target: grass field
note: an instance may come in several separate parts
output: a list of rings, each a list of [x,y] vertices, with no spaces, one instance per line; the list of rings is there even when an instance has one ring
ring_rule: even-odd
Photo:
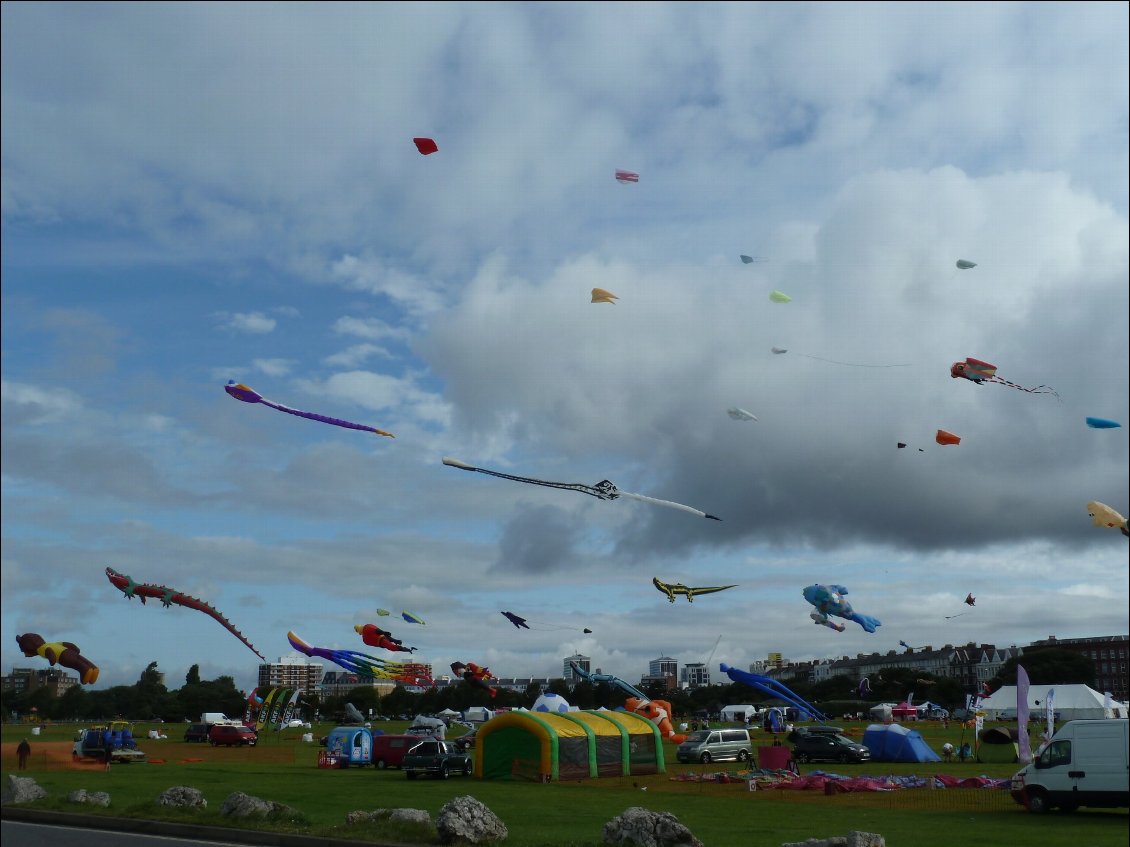
[[[28,771],[51,795],[35,808],[231,826],[218,812],[226,797],[235,790],[287,804],[303,813],[301,824],[255,824],[261,828],[372,840],[414,840],[412,831],[345,827],[348,811],[405,807],[425,809],[434,816],[450,798],[470,794],[491,808],[510,829],[509,847],[588,847],[600,844],[603,824],[632,805],[675,814],[708,847],[777,845],[860,830],[881,833],[891,847],[996,847],[1033,844],[1046,847],[1126,847],[1130,833],[1128,810],[1082,810],[1073,814],[1030,815],[1012,801],[1007,791],[980,789],[920,789],[831,795],[813,791],[749,790],[747,782],[676,781],[676,775],[737,772],[737,764],[681,765],[674,762],[674,747],[669,745],[667,774],[545,784],[460,778],[408,781],[400,771],[363,768],[328,770],[316,768],[318,746],[302,742],[298,731],[263,735],[256,748],[219,748],[181,742],[182,725],[134,728],[151,764],[74,767],[69,758],[75,725],[44,726],[39,736],[30,736],[27,727],[4,725],[0,739],[4,773],[16,773],[15,744],[28,735],[34,751]],[[1003,777],[1013,774],[1016,765],[970,763],[811,765],[800,768],[804,775],[820,769],[854,775],[905,774]],[[164,789],[184,784],[203,790],[210,808],[197,814],[159,808],[155,799]],[[106,791],[113,797],[110,810],[68,804],[66,794],[77,788]],[[917,727],[935,750],[946,740],[959,744],[962,728],[924,722]],[[159,728],[171,736],[162,742],[144,739],[148,728]],[[392,722],[375,726],[393,733],[405,725]],[[856,724],[850,731],[858,738],[865,726]],[[329,731],[325,726],[314,728],[315,738]]]

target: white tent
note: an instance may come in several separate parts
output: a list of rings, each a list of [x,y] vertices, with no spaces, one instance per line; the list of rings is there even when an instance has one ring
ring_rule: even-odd
[[[720,713],[722,721],[743,721],[747,718],[752,719],[757,715],[757,707],[747,704],[741,704],[739,705],[729,705],[723,708]]]
[[[1099,719],[1115,717],[1127,718],[1127,704],[1111,700],[1109,710],[1104,707],[1105,695],[1084,684],[1063,684],[1057,685],[1033,684],[1029,686],[1028,705],[1030,715],[1037,720],[1042,719],[1049,690],[1054,689],[1053,710],[1061,721],[1081,719]],[[979,710],[984,711],[989,719],[1015,719],[1017,707],[1017,687],[1013,685],[1002,687],[980,702]]]
[[[888,722],[893,721],[892,709],[898,704],[886,703],[882,703],[868,709],[872,719]]]

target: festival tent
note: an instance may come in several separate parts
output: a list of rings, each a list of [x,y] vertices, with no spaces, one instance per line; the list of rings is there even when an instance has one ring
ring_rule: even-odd
[[[642,716],[629,712],[576,711],[565,713],[541,713],[513,711],[496,716],[482,725],[478,731],[474,751],[476,776],[488,779],[523,778],[540,781],[661,773],[665,772],[662,738],[656,725]]]
[[[870,708],[869,713],[873,719],[889,722],[893,716],[892,712],[895,704],[887,703],[882,703]]]
[[[1111,700],[1109,713],[1104,706],[1105,695],[1084,684],[1033,684],[1029,686],[1028,702],[1029,712],[1033,717],[1042,716],[1049,690],[1054,690],[1052,707],[1059,721],[1082,719],[1099,719],[1115,717],[1116,710],[1119,717],[1127,717],[1127,704]],[[991,720],[1016,718],[1017,700],[1017,687],[1013,686],[1003,686],[988,697],[981,700],[977,710],[985,712],[986,717]]]
[[[917,708],[904,701],[893,707],[891,711],[895,720],[918,720],[918,714]]]
[[[758,711],[755,706],[746,704],[740,705],[729,705],[723,708],[720,713],[722,721],[742,721],[753,718],[757,715]]]
[[[902,762],[936,762],[942,759],[928,746],[919,732],[908,729],[898,724],[872,724],[865,730],[862,742],[871,752],[873,761]]]
[[[995,726],[982,729],[978,736],[977,761],[984,763],[1014,763],[1019,762],[1018,729],[1009,727]]]
[[[480,706],[471,706],[463,712],[463,720],[473,722],[484,722],[490,720],[494,714],[493,710]]]

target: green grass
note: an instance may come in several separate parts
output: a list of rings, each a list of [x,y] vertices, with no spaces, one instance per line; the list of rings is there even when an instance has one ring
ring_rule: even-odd
[[[51,795],[36,808],[226,826],[234,824],[218,814],[224,799],[235,790],[287,804],[302,812],[303,823],[255,823],[254,828],[350,838],[421,843],[420,830],[379,824],[347,828],[344,819],[349,811],[405,807],[426,809],[434,818],[445,801],[469,793],[492,809],[510,829],[509,847],[590,847],[601,843],[602,825],[632,805],[673,813],[708,847],[759,845],[774,847],[786,842],[843,834],[855,829],[881,833],[892,847],[999,847],[1027,843],[1050,847],[1124,847],[1130,834],[1126,810],[1083,810],[1072,815],[1031,816],[1013,802],[1007,792],[973,789],[913,790],[828,796],[812,791],[748,791],[745,783],[679,782],[670,777],[686,772],[735,771],[735,763],[679,766],[669,745],[668,774],[562,783],[491,782],[462,778],[408,781],[401,772],[365,769],[321,770],[316,767],[318,747],[300,742],[296,731],[264,736],[256,749],[214,749],[178,741],[182,726],[167,726],[169,741],[138,741],[152,758],[164,758],[165,764],[115,766],[108,771],[50,767],[34,753],[48,742],[70,741],[76,727],[45,727],[33,743],[32,775]],[[822,769],[861,775],[949,773],[958,776],[1010,776],[1016,765],[970,763],[928,765],[876,763],[849,766],[813,765],[802,768],[803,774]],[[210,808],[197,814],[156,806],[157,795],[173,785],[189,785],[204,791]],[[109,791],[113,805],[106,811],[67,803],[65,795],[76,788]],[[946,740],[958,744],[962,730],[926,724],[918,727],[935,750]],[[25,727],[3,727],[5,773],[16,772],[10,745],[28,733]],[[404,725],[393,722],[378,725],[387,732],[400,731]],[[183,758],[207,758],[202,762],[182,763]],[[315,738],[330,727],[314,728]]]

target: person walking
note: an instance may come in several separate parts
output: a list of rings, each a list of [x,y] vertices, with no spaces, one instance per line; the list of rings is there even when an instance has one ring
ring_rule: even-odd
[[[27,762],[30,756],[31,748],[26,736],[20,743],[17,748],[18,764],[18,770],[27,770]]]

